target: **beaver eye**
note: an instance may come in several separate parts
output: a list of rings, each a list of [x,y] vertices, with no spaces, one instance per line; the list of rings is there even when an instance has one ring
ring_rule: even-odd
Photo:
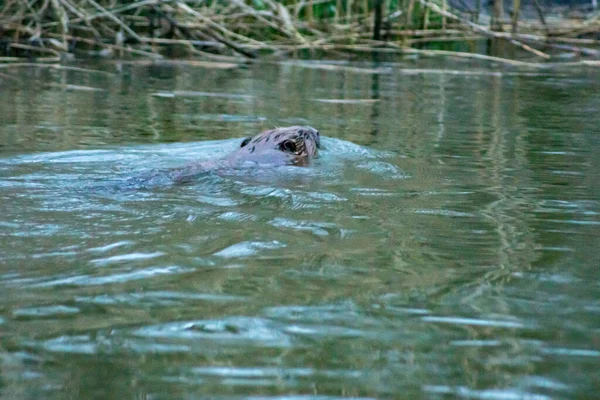
[[[245,146],[251,141],[252,137],[249,137],[245,138],[242,142],[240,147],[244,147]]]
[[[285,140],[281,145],[281,149],[289,152],[294,153],[297,151],[297,147],[295,142],[290,140]]]

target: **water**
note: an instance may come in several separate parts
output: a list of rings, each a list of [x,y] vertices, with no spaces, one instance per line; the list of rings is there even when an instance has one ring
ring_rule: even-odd
[[[436,60],[374,66],[360,63],[329,70],[309,65],[263,65],[218,69],[184,65],[102,64],[93,66],[99,73],[41,68],[2,70],[0,116],[0,397],[8,399],[119,398],[318,399],[375,398],[559,399],[596,397],[600,381],[600,256],[599,243],[600,75],[592,70],[527,72],[445,63]],[[242,138],[266,128],[309,123],[324,135],[322,155],[307,167],[285,167],[249,173],[205,174],[192,183],[178,186],[165,181],[142,188],[122,184],[155,170],[221,157],[238,146]]]

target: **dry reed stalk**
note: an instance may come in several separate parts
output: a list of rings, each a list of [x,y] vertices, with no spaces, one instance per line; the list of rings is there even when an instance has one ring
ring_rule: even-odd
[[[240,8],[246,12],[245,16],[251,16],[255,18],[259,21],[275,30],[280,32],[287,36],[291,37],[295,37],[295,31],[291,31],[287,29],[282,28],[277,24],[268,20],[261,15],[255,10],[251,7],[247,5],[241,0],[233,0],[233,4],[235,4]]]
[[[83,20],[91,21],[98,18],[106,17],[110,15],[114,16],[123,12],[140,8],[147,5],[155,5],[155,4],[171,2],[173,0],[145,0],[133,4],[109,11],[108,10],[88,16],[84,17],[78,16],[79,18],[74,19],[69,22],[73,23],[80,22]]]
[[[122,28],[126,32],[132,37],[136,39],[138,42],[142,43],[143,39],[136,33],[132,30],[118,18],[113,14],[109,12],[103,7],[93,0],[85,0],[97,9],[105,13],[109,13],[106,16]]]
[[[309,0],[311,1],[307,1],[303,2],[303,6],[313,6],[321,4],[330,3],[336,0]],[[296,7],[294,4],[290,4],[292,5],[286,5],[287,8],[292,9]]]
[[[241,21],[249,17],[259,16],[265,19],[269,18],[273,18],[273,12],[264,10],[256,10],[250,14],[247,12],[242,12],[227,14],[226,15],[222,14],[211,15],[210,17],[214,22],[218,22],[222,23],[240,20]]]
[[[517,34],[518,27],[518,23],[521,5],[521,0],[513,0],[513,5],[512,26],[512,32],[513,36]]]
[[[582,22],[562,21],[549,27],[540,11],[540,22],[528,20],[520,21],[518,16],[521,0],[513,0],[516,12],[505,25],[500,17],[494,20],[497,30],[481,25],[452,11],[445,0],[434,3],[430,0],[418,0],[423,7],[422,19],[425,30],[390,30],[391,21],[404,13],[406,27],[411,26],[415,15],[415,0],[405,0],[403,8],[387,16],[381,11],[390,12],[391,0],[378,0],[371,7],[367,0],[356,2],[352,0],[293,0],[285,5],[276,0],[263,0],[266,10],[257,10],[248,5],[245,0],[205,3],[188,0],[143,0],[117,7],[117,0],[5,0],[1,11],[10,13],[9,17],[0,16],[0,25],[12,36],[13,48],[59,55],[67,50],[67,40],[86,43],[111,51],[155,58],[161,57],[157,52],[160,44],[178,44],[186,46],[192,54],[215,60],[236,60],[240,58],[205,52],[198,46],[209,46],[214,52],[239,54],[247,58],[255,58],[255,51],[268,50],[272,55],[304,49],[319,49],[330,52],[345,51],[390,51],[400,53],[417,52],[398,45],[440,41],[467,41],[480,40],[482,36],[502,39],[537,56],[548,59],[549,55],[532,47],[536,44],[597,57],[598,51],[580,45],[600,43],[597,39],[580,39],[571,37],[588,32],[597,32],[600,28],[600,14],[595,14]],[[338,4],[337,11],[332,17],[322,17],[320,25],[313,24],[308,16],[317,4]],[[370,40],[373,23],[379,21],[378,28],[406,42],[399,43]],[[419,50],[420,54],[453,55],[466,56],[462,53]],[[123,45],[124,33],[138,41],[136,48]],[[435,14],[441,16],[441,23],[431,30],[430,17]],[[270,36],[264,40],[257,40],[254,35],[266,33]],[[24,42],[24,38],[39,40],[40,45]],[[153,45],[153,51],[140,50],[140,46]],[[117,39],[115,44],[104,43],[107,38]],[[54,21],[48,19],[53,16],[45,11],[49,8],[53,11]],[[489,59],[488,56],[476,55],[472,58]],[[44,61],[56,61],[58,57],[52,57]],[[572,45],[556,45],[551,43],[568,43]],[[502,62],[495,56],[494,61]],[[595,64],[579,63],[586,66]],[[333,20],[334,24],[326,25]]]
[[[504,14],[503,4],[503,0],[494,0],[492,14],[492,20],[491,25],[493,30],[500,31],[502,30],[502,24],[501,20]]]
[[[586,44],[593,45],[600,45],[600,40],[598,39],[573,38],[563,37],[554,37],[547,39],[550,41],[560,43]]]
[[[565,50],[573,52],[580,53],[587,56],[600,56],[600,50],[576,46],[560,44],[545,43],[547,47],[556,48],[556,49]]]
[[[447,19],[446,15],[442,15],[442,32],[445,33],[446,29]],[[442,10],[445,12],[447,12],[447,0],[442,0]]]
[[[7,0],[4,4],[2,10],[0,11],[0,15],[4,15],[8,13],[6,12],[11,8],[13,1],[14,0]]]
[[[58,19],[59,23],[59,31],[62,35],[62,43],[63,51],[67,51],[68,47],[67,43],[66,36],[69,32],[68,27],[68,17],[66,12],[64,8],[59,0],[51,0],[52,7]]]
[[[76,41],[99,46],[107,49],[134,54],[147,57],[160,59],[164,57],[157,53],[145,51],[117,45],[105,43],[93,39],[83,38],[71,35],[66,35],[66,39]],[[50,37],[55,37],[59,35],[53,34],[49,33],[51,34],[46,34]]]
[[[407,40],[407,44],[419,43],[442,42],[457,42],[472,41],[488,39],[484,36],[472,35],[470,36],[453,36],[421,38],[413,38]]]
[[[50,53],[56,56],[60,56],[59,52],[53,49],[22,44],[20,43],[11,43],[8,47],[16,48],[44,53]]]
[[[22,7],[19,7],[17,12],[14,18],[9,22],[14,22],[14,24],[18,25],[22,25],[22,22],[24,18],[25,8],[21,6]],[[20,30],[16,30],[13,36],[13,41],[15,42],[19,42],[20,40]]]
[[[323,46],[324,49],[332,48],[363,52],[379,52],[386,53],[409,54],[420,54],[428,56],[444,56],[462,58],[469,58],[500,63],[519,67],[542,68],[547,64],[518,61],[504,58],[473,53],[469,53],[439,50],[422,50],[403,47],[389,48],[374,48],[368,45],[345,45],[333,44],[329,45]],[[593,63],[588,63],[587,65],[596,65]],[[600,67],[600,62],[597,63]]]
[[[295,27],[294,23],[288,10],[281,3],[275,2],[271,0],[263,0],[272,5],[273,9],[277,9],[281,22],[285,26],[286,30],[293,33],[293,37],[295,37],[299,42],[304,44],[308,44],[308,42],[298,31]]]
[[[95,29],[91,23],[89,18],[87,17],[67,0],[60,0],[61,4],[66,8],[72,13],[76,15],[89,27],[92,32],[97,38],[101,37],[100,33]],[[66,22],[71,25],[75,25],[77,23],[70,20]]]
[[[43,64],[38,61],[45,59],[38,59],[36,63],[28,62],[24,62],[4,64],[0,64],[0,69],[14,68],[29,67],[45,68],[61,70],[65,70],[79,72],[83,72],[92,74],[101,74],[111,76],[115,76],[115,74],[105,71],[84,68],[68,66],[62,65],[55,62],[61,61],[56,58],[49,58],[44,60],[54,62],[50,64]]]
[[[197,40],[181,39],[154,38],[147,38],[147,43],[162,44],[170,44],[168,45],[175,44],[180,45],[191,44],[195,46],[199,46],[220,48],[224,48],[224,45],[216,41]]]
[[[539,64],[541,68],[553,69],[566,68],[579,67],[583,66],[590,67],[600,67],[600,60],[580,60],[582,61],[572,62],[551,63]]]
[[[423,29],[426,30],[428,29],[429,21],[430,10],[431,9],[427,8],[424,13],[423,20]]]
[[[353,4],[354,0],[347,0],[347,5],[346,16],[347,20],[351,20],[352,18],[352,12]]]
[[[481,10],[481,0],[476,0],[476,4],[475,6],[476,8],[473,22],[478,23],[480,18]]]
[[[307,9],[307,18],[309,23],[312,23],[314,18],[314,11],[313,7],[314,7],[312,2],[310,2],[305,6]]]
[[[237,63],[241,63],[242,61],[239,57],[222,55],[205,52],[197,49],[191,44],[187,43],[190,53],[198,55],[210,59],[222,62]]]
[[[428,30],[425,29],[421,30],[393,30],[389,32],[395,36],[426,36],[428,37],[433,36],[437,37],[441,36],[440,30],[432,29]],[[464,33],[464,30],[452,29],[447,29],[445,34],[455,35],[459,34]]]
[[[504,58],[473,53],[455,52],[453,51],[437,50],[404,49],[404,52],[408,54],[420,54],[432,56],[444,56],[462,58],[470,58],[501,63],[510,65],[514,66],[527,67],[540,68],[543,64],[539,63],[535,63],[520,61],[513,60]]]
[[[220,31],[224,34],[230,36],[239,40],[241,40],[261,46],[265,48],[269,48],[269,46],[263,44],[264,43],[236,33],[229,30],[221,25],[214,22],[209,18],[206,17],[199,12],[194,10],[184,3],[180,1],[177,2],[177,7],[188,14],[195,17],[202,22],[207,25]],[[237,47],[234,43],[233,47]],[[227,45],[227,43],[223,43]]]
[[[409,0],[408,6],[406,14],[406,19],[405,26],[410,28],[413,24],[412,23],[412,15],[414,8],[415,0]]]
[[[510,39],[505,33],[492,31],[485,27],[474,23],[442,9],[435,4],[425,0],[419,0],[422,5],[431,9],[438,14],[447,16],[449,18],[459,21],[473,29],[491,37],[497,38],[508,39],[510,43],[540,57],[547,59],[551,57],[545,53],[523,44],[515,39]]]

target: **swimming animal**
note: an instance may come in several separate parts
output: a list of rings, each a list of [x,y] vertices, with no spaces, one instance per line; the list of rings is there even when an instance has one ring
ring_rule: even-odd
[[[238,149],[221,159],[202,162],[180,169],[171,172],[172,179],[177,182],[185,182],[191,180],[195,175],[207,171],[226,168],[233,169],[290,165],[306,165],[310,159],[318,154],[318,150],[321,146],[319,131],[309,126],[291,126],[268,130],[244,139]]]

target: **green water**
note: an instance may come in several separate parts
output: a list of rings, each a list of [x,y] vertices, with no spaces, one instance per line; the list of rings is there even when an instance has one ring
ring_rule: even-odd
[[[218,69],[199,66],[106,63],[82,66],[104,72],[31,68],[1,69],[0,87],[0,399],[196,399],[314,399],[371,398],[564,399],[597,397],[600,389],[600,182],[600,73],[590,70],[564,72],[493,69],[431,60],[374,65],[354,64],[327,70],[311,64],[257,65]],[[324,135],[322,153],[310,166],[276,168],[254,173],[209,173],[184,186],[164,182],[148,187],[130,187],[121,183],[160,170],[221,157],[239,146],[242,138],[273,126],[311,124]]]

